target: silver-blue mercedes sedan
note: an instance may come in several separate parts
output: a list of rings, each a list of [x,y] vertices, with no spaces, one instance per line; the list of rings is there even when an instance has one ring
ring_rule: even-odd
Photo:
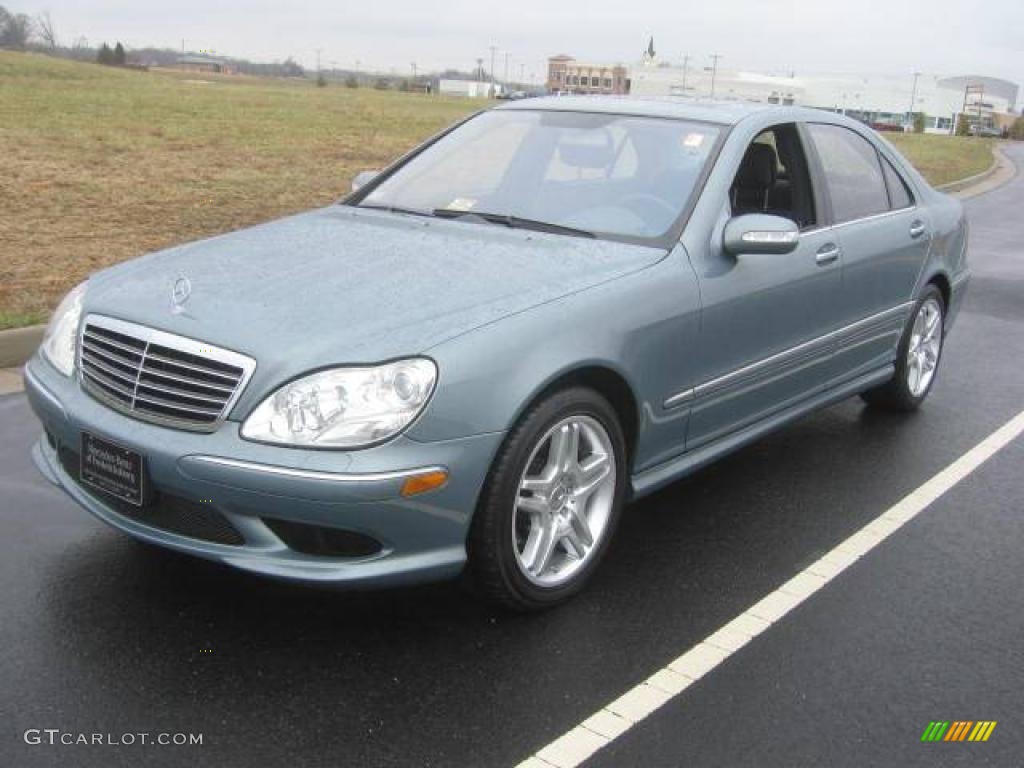
[[[336,585],[392,585],[468,574],[484,596],[517,609],[543,608],[564,600],[583,587],[607,551],[625,502],[649,493],[808,412],[858,394],[871,406],[912,411],[927,397],[967,284],[965,219],[960,203],[933,190],[887,142],[859,123],[829,112],[771,106],[572,97],[520,101],[480,113],[436,136],[379,173],[360,173],[349,196],[336,205],[163,251],[97,273],[63,299],[26,374],[29,396],[45,430],[33,453],[43,474],[99,519],[139,539],[264,575]]]

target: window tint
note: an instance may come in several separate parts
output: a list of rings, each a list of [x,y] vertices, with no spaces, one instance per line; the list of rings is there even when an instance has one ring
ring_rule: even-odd
[[[889,205],[887,190],[877,152],[867,140],[850,130],[840,126],[811,123],[808,127],[819,155],[827,181],[835,221],[838,223],[888,211]]]
[[[913,204],[913,198],[905,182],[902,178],[887,160],[883,158],[883,168],[891,202],[892,209],[896,210],[909,207]]]

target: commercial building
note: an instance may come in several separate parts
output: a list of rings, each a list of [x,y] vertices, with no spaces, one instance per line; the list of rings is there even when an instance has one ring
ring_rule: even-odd
[[[646,57],[630,70],[631,93],[648,97],[698,97],[815,107],[843,113],[882,128],[904,129],[912,124],[912,112],[925,115],[925,131],[933,133],[951,133],[955,128],[956,115],[965,111],[972,123],[981,127],[1000,129],[1009,125],[1019,114],[1017,84],[1001,79],[978,75],[947,77],[927,74],[885,75],[774,75],[703,66],[682,66]]]
[[[438,84],[438,90],[440,94],[476,98],[485,98],[499,96],[502,92],[502,86],[498,84],[493,84],[489,82],[452,79],[439,79]]]
[[[630,92],[630,85],[627,67],[621,63],[611,64],[578,61],[572,57],[563,54],[549,58],[548,65],[547,90],[552,93],[583,94],[626,94]]]

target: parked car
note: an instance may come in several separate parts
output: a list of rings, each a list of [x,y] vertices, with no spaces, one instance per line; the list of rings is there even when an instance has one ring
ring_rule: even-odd
[[[960,202],[934,191],[894,148],[866,126],[836,114],[791,107],[562,97],[514,102],[480,113],[431,139],[380,173],[363,173],[340,204],[163,251],[101,271],[73,290],[54,313],[40,351],[26,366],[27,392],[45,430],[32,455],[43,474],[99,519],[144,541],[274,577],[340,585],[390,585],[469,574],[483,595],[518,609],[542,608],[564,600],[584,586],[607,551],[624,506],[811,411],[857,394],[874,406],[913,411],[927,398],[967,285],[967,228]]]
[[[970,128],[970,134],[973,136],[989,138],[1005,138],[1004,132],[1000,129],[994,126],[978,125],[972,125]]]

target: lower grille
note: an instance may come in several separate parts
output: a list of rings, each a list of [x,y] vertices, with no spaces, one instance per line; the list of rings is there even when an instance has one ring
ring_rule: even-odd
[[[80,454],[65,446],[59,446],[58,453],[60,462],[66,473],[84,490],[121,515],[141,524],[168,532],[208,542],[236,546],[244,544],[245,540],[235,527],[220,512],[208,505],[195,502],[172,494],[157,492],[152,502],[141,507],[136,506],[82,483],[80,479]]]
[[[362,533],[341,529],[270,518],[263,518],[263,522],[291,549],[304,554],[327,557],[345,557],[349,558],[366,557],[379,553],[382,549],[382,544],[375,539]]]

